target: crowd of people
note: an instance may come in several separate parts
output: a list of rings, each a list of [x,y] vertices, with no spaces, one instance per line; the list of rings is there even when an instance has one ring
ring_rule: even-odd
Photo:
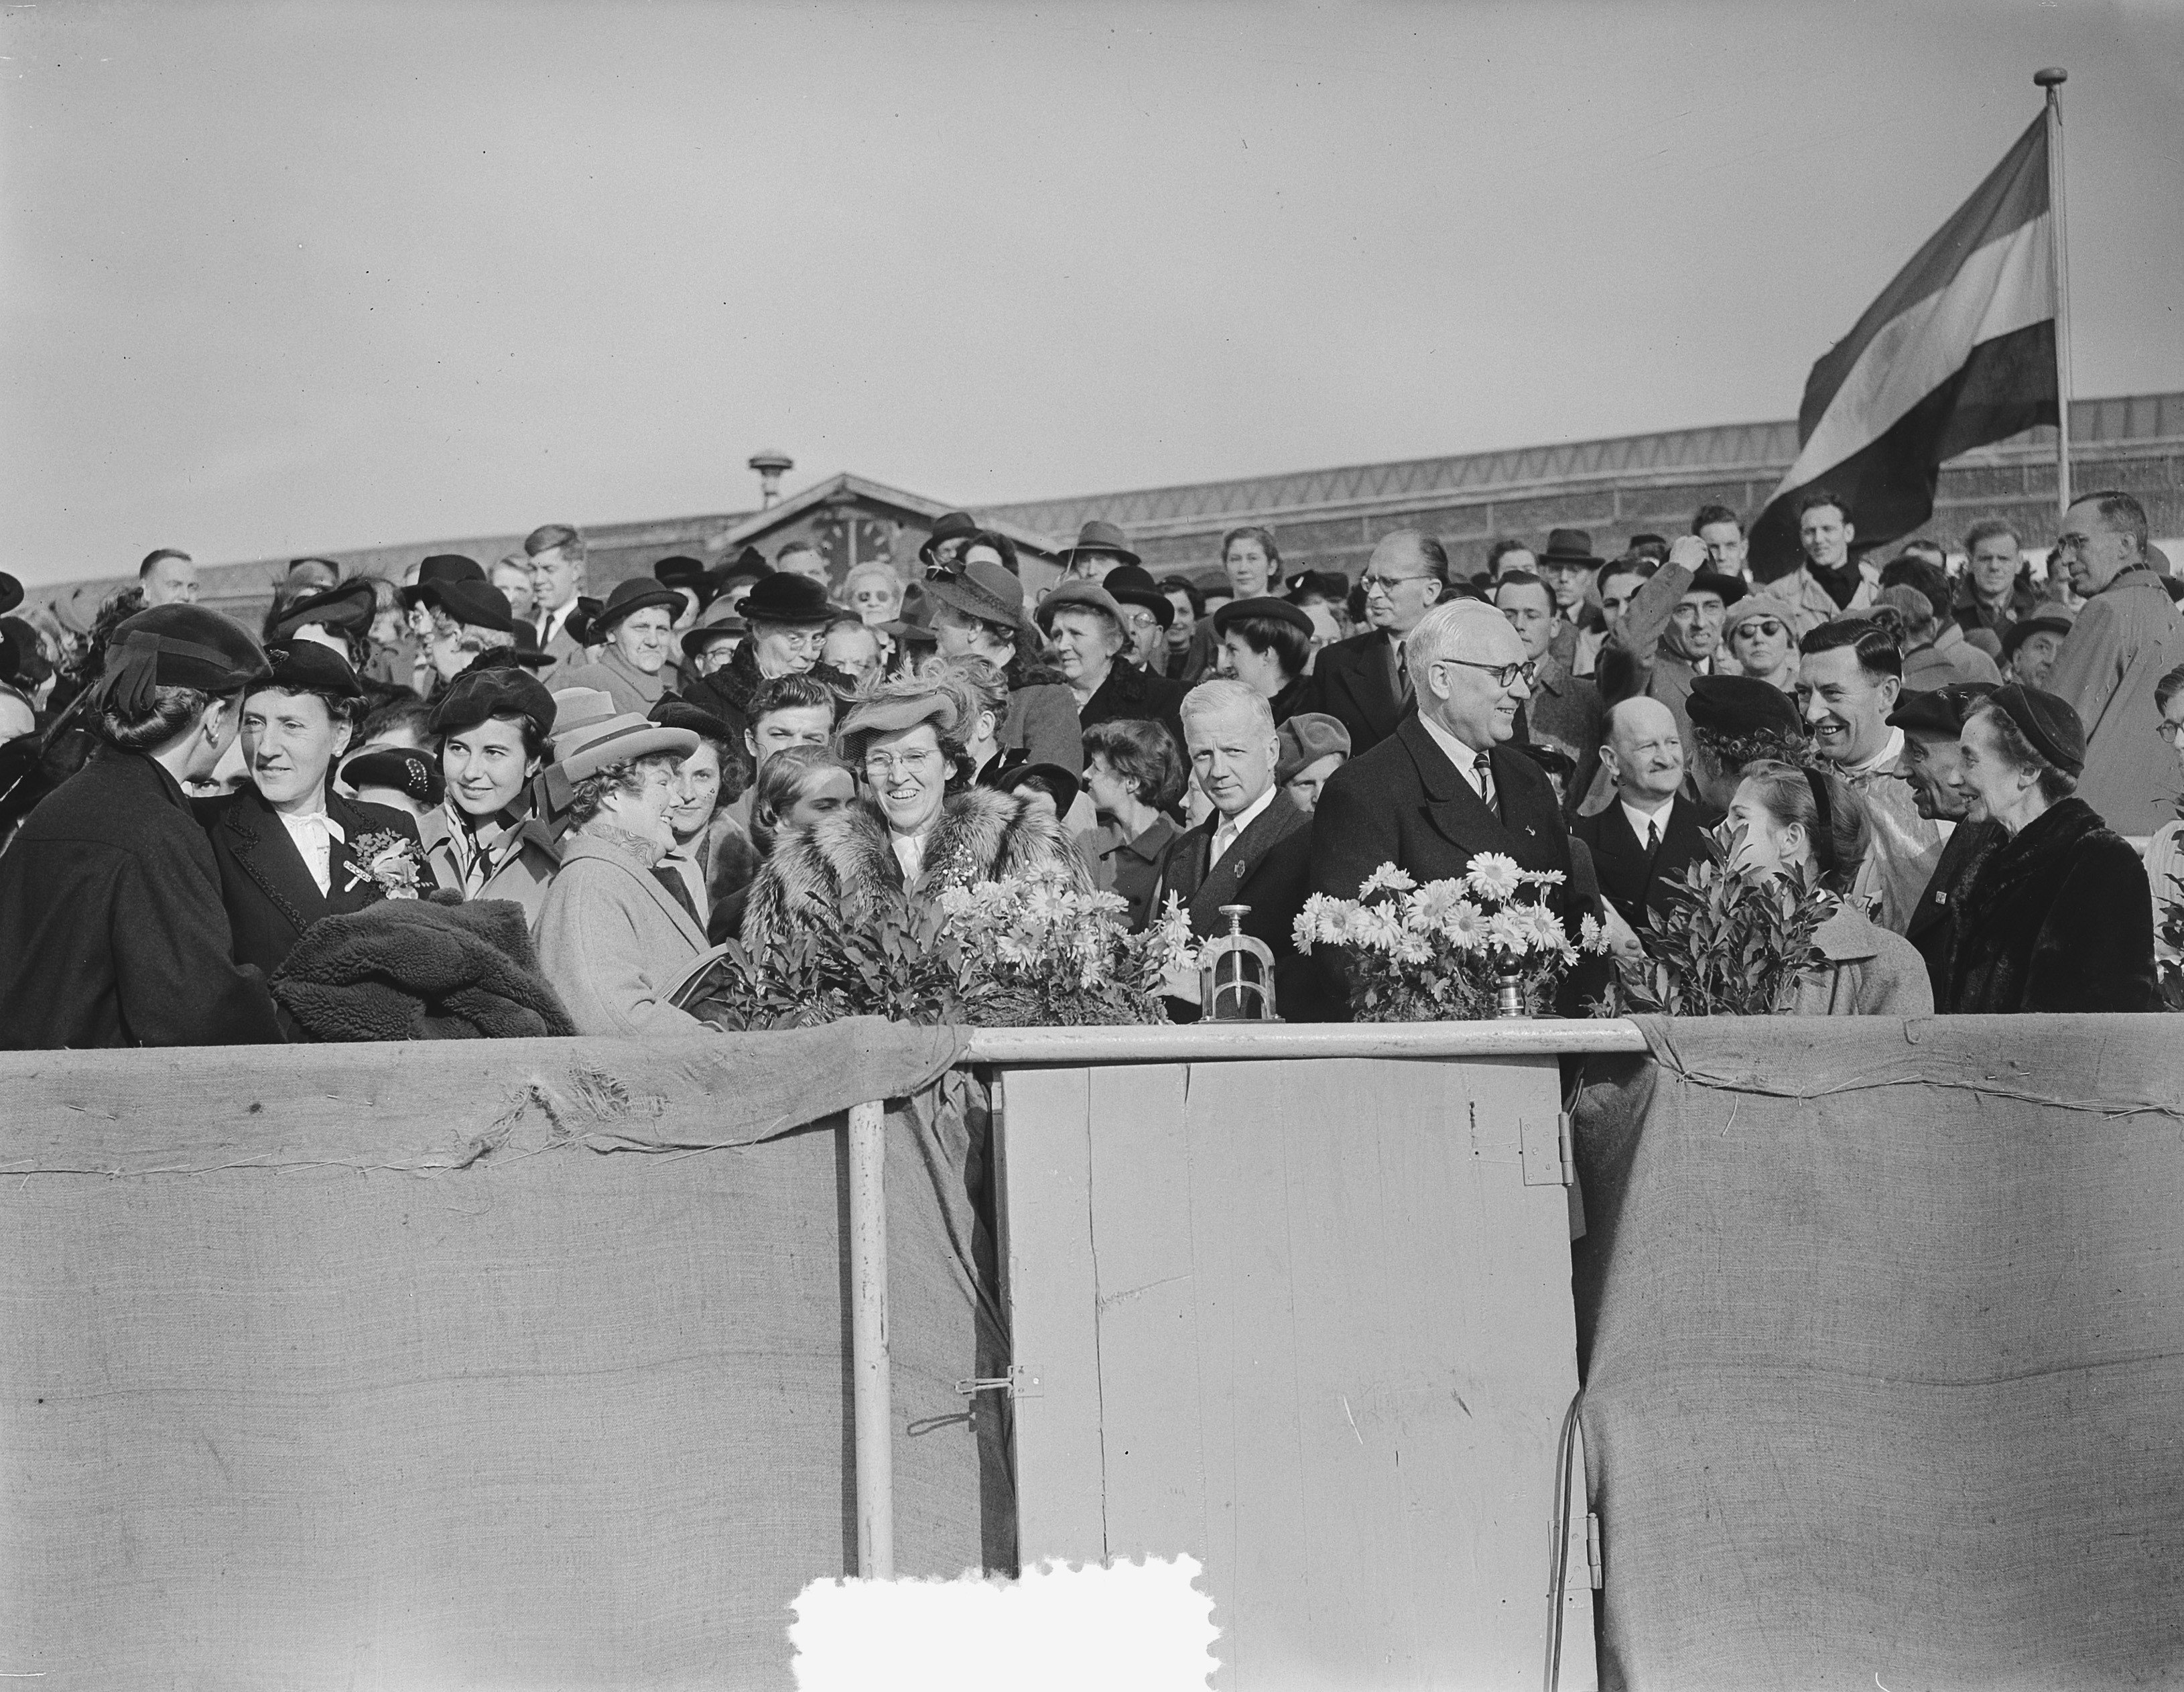
[[[1225,535],[1219,583],[1152,574],[1118,527],[1087,522],[1044,592],[1032,592],[1011,539],[961,512],[939,519],[911,570],[868,562],[838,578],[808,541],[712,565],[677,555],[593,597],[580,532],[549,524],[493,564],[437,554],[392,581],[296,560],[255,633],[199,603],[195,561],[164,548],[79,628],[51,610],[0,616],[0,1030],[10,1048],[246,1043],[304,1037],[274,986],[313,925],[401,897],[515,905],[570,1025],[590,1034],[698,1031],[677,993],[728,942],[755,954],[975,882],[1022,873],[1117,894],[1140,929],[1178,904],[1202,937],[1227,931],[1226,906],[1273,953],[1282,1015],[1296,1021],[1348,1015],[1343,958],[1298,949],[1293,921],[1312,893],[1347,899],[1384,864],[1435,881],[1488,851],[1563,877],[1554,904],[1573,936],[1591,916],[1634,964],[1686,871],[1722,841],[1736,869],[1824,888],[1832,899],[1791,1015],[2155,1010],[2164,906],[2184,897],[2176,804],[2184,782],[2184,626],[2177,582],[2127,493],[2076,499],[2040,577],[2007,520],[1975,523],[1958,566],[1926,540],[1885,561],[1857,548],[1853,512],[1831,494],[1805,501],[1800,569],[1756,583],[1737,513],[1708,504],[1680,537],[1636,534],[1611,558],[1576,527],[1498,542],[1475,576],[1422,529],[1382,537],[1359,575],[1288,565],[1267,527]],[[1561,1008],[1576,1012],[1604,983],[1580,969]],[[1176,977],[1171,1010],[1193,1016],[1194,982]],[[0,612],[19,611],[20,587],[0,576]]]

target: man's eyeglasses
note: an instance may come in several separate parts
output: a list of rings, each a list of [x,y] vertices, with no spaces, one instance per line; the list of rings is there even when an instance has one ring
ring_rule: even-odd
[[[1368,594],[1376,588],[1391,595],[1396,587],[1405,582],[1429,579],[1425,574],[1392,576],[1368,571],[1361,577],[1361,582]]]
[[[1492,676],[1500,687],[1506,689],[1511,687],[1521,678],[1529,687],[1535,677],[1537,666],[1535,660],[1500,665],[1489,665],[1479,661],[1447,658],[1435,660],[1438,663],[1451,664],[1479,669]]]

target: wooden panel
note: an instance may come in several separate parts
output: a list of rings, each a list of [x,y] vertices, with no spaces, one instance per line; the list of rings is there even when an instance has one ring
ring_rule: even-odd
[[[1565,1192],[1557,1185],[1526,1186],[1519,1122],[1552,1125],[1559,1099],[1552,1060],[1509,1058],[1460,1062],[1329,1059],[1095,1069],[1067,1109],[1089,1108],[1084,1168],[1035,1197],[1053,1163],[1028,1172],[1016,1148],[1058,1138],[1011,1074],[1005,1188],[1012,1229],[1011,1263],[1038,1277],[1011,1287],[1020,1361],[1034,1362],[1072,1324],[1039,1302],[1058,1294],[1089,1305],[1094,1327],[1104,1543],[1115,1557],[1190,1551],[1206,1561],[1226,1688],[1532,1684],[1545,1666],[1556,1443],[1575,1383]],[[1019,1443],[1023,1557],[1084,1554],[1051,1540],[1045,1450]],[[1562,1684],[1575,1689],[1593,1681],[1580,1504]],[[1047,1373],[1045,1401],[1018,1405],[1053,1426],[1057,1379]],[[1091,1443],[1079,1432],[1065,1487],[1078,1489]],[[1089,1233],[1066,1212],[1072,1200],[1089,1208]]]
[[[1045,1556],[1078,1561],[1106,1557],[1097,1323],[1098,1284],[1093,1254],[1088,1071],[1081,1069],[1009,1072],[998,1078],[1002,1106],[995,1155],[1007,1284],[1020,1294],[1011,1311],[1013,1359],[1039,1374],[1039,1389],[1013,1405],[1020,1548],[1025,1564]]]

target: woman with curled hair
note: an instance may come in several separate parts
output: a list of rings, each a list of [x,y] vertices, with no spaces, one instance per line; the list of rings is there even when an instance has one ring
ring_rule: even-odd
[[[1120,721],[1095,725],[1085,732],[1086,788],[1101,821],[1085,843],[1096,886],[1127,899],[1134,932],[1150,925],[1162,854],[1180,832],[1169,814],[1183,799],[1186,769],[1170,737],[1161,726],[1147,721]]]
[[[707,934],[688,891],[675,873],[655,874],[675,843],[671,812],[688,794],[681,768],[698,743],[694,732],[653,723],[633,714],[616,714],[604,693],[583,690],[563,695],[555,726],[556,770],[571,793],[565,813],[573,827],[532,927],[541,969],[560,994],[580,1033],[622,1036],[697,1032],[706,1026],[669,1002],[670,996],[708,948]]]
[[[1970,820],[1997,821],[2008,838],[1983,863],[1961,901],[1945,1010],[1962,1014],[2145,1011],[2155,1009],[2153,901],[2146,868],[2136,850],[2074,791],[2086,760],[2086,736],[2075,709],[2055,695],[2013,683],[1992,693],[1966,720],[1960,736],[1963,781],[1971,794]]]
[[[244,629],[210,609],[180,603],[141,611],[117,623],[86,706],[98,745],[86,763],[36,805],[0,860],[0,1045],[12,1049],[271,1043],[284,1036],[263,975],[234,961],[234,938],[213,845],[194,817],[182,783],[209,775],[237,738],[245,687],[270,673],[265,653]]]
[[[1869,848],[1870,827],[1864,801],[1850,786],[1830,771],[1765,760],[1747,766],[1728,813],[1736,837],[1733,867],[1801,880],[1844,899]],[[1801,972],[1780,1015],[1919,1016],[1933,1011],[1932,992],[1924,959],[1909,941],[1874,924],[1852,904],[1840,901],[1812,936],[1817,961]]]
[[[844,760],[861,771],[869,798],[811,825],[784,827],[752,889],[744,917],[744,942],[755,952],[830,910],[851,927],[867,924],[905,901],[913,915],[922,910],[944,889],[1015,875],[1048,875],[1079,891],[1090,888],[1087,868],[1060,826],[1021,795],[976,787],[950,793],[948,782],[966,761],[962,697],[957,687],[924,678],[902,678],[874,685],[854,704],[838,733]]]
[[[783,832],[793,828],[810,828],[855,803],[855,772],[829,747],[798,745],[775,753],[752,789],[749,835],[760,868]],[[714,943],[742,938],[744,916],[756,871],[751,879],[716,902],[708,931]]]

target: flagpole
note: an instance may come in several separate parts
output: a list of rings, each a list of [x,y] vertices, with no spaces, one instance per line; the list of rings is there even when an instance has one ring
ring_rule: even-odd
[[[2050,204],[2053,222],[2053,258],[2057,308],[2055,341],[2059,403],[2057,460],[2059,512],[2067,510],[2071,502],[2070,438],[2071,375],[2063,131],[2058,89],[2067,79],[2068,71],[2057,66],[2036,72],[2034,82],[2045,90]]]

